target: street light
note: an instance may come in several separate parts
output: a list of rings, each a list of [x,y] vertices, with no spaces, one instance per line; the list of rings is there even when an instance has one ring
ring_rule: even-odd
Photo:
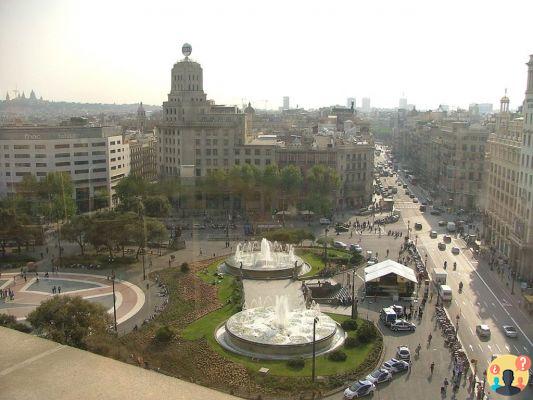
[[[357,300],[355,297],[355,267],[352,273],[352,298],[351,317],[352,319],[356,319],[357,315]]]
[[[328,261],[327,244],[327,235],[329,231],[329,229],[327,228],[325,228],[325,233],[324,248],[325,266],[326,268],[327,266]]]
[[[318,323],[319,319],[318,317],[315,317],[313,321],[313,340],[312,353],[313,351],[312,358],[312,382],[315,382],[315,378],[316,372],[315,368],[316,344],[316,324]]]
[[[113,301],[114,321],[114,328],[116,334],[118,332],[117,325],[116,306],[115,286],[115,273],[113,269],[111,277],[112,281]]]

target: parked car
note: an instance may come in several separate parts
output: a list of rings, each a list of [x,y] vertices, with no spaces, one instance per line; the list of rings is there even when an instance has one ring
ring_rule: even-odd
[[[449,235],[444,235],[443,237],[443,241],[446,243],[450,243],[451,241],[451,236]]]
[[[437,238],[438,234],[436,230],[435,232],[434,230],[430,232],[430,238]]]
[[[403,184],[403,188],[406,189],[407,189],[408,185],[407,184]]]
[[[334,241],[333,243],[333,247],[339,249],[346,249],[347,247],[347,246],[344,242],[338,241]]]
[[[408,321],[401,319],[399,319],[392,323],[390,327],[392,331],[415,331],[416,327],[416,325],[415,324]]]
[[[437,209],[432,209],[430,212],[431,215],[437,215],[435,216],[441,215],[441,211]]]
[[[371,394],[375,391],[376,387],[373,383],[367,380],[360,380],[351,384],[344,392],[344,399],[348,400],[352,399],[357,398]]]
[[[350,244],[349,249],[350,251],[355,252],[362,253],[363,249],[359,244]]]
[[[413,203],[417,203],[420,201],[415,197],[412,198],[413,200],[412,199]]]
[[[438,243],[438,249],[442,251],[444,251],[446,248],[446,244],[442,242]]]
[[[322,225],[330,225],[331,223],[330,219],[326,218],[320,218],[319,223]]]
[[[421,230],[422,228],[422,224],[418,222],[414,224],[415,229],[417,230]]]
[[[425,212],[427,208],[427,206],[422,204],[423,205],[420,205],[419,209],[421,212]]]
[[[438,225],[442,227],[442,226],[446,226],[447,225],[447,221],[442,220],[438,222]]]
[[[398,346],[397,349],[397,354],[396,352],[397,357],[401,360],[410,361],[410,357],[411,357],[409,348],[406,346]]]
[[[394,374],[395,373],[401,372],[407,370],[409,367],[409,363],[403,360],[398,360],[395,358],[393,358],[383,363],[382,367],[390,371]]]
[[[490,327],[489,329],[488,325],[483,324],[481,325],[477,325],[476,328],[476,334],[480,337],[490,338],[491,334]]]
[[[507,337],[516,338],[518,335],[517,331],[515,327],[510,325],[503,325],[502,327],[504,332]]]
[[[380,368],[367,375],[365,379],[369,381],[374,384],[376,384],[388,381],[392,379],[392,373],[388,370],[384,368]]]
[[[415,195],[411,193],[409,196],[412,200],[413,199],[415,198]]]
[[[349,231],[349,227],[345,225],[341,224],[339,224],[335,226],[335,229],[336,233],[344,232],[348,232]]]
[[[452,254],[457,255],[461,252],[460,251],[459,247],[453,246],[451,250]]]

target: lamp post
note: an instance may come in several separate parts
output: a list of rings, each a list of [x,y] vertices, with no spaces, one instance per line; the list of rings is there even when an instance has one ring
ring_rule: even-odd
[[[313,333],[312,360],[312,381],[314,384],[315,380],[316,372],[315,366],[316,346],[316,324],[318,323],[319,319],[318,317],[315,317],[313,321]]]
[[[410,220],[408,220],[408,227],[407,238],[409,238],[410,232]]]
[[[511,287],[511,294],[514,294],[514,287],[516,274],[515,270],[512,270],[511,273],[512,286]],[[516,268],[516,265],[515,266]]]
[[[352,298],[351,317],[352,319],[356,319],[357,315],[357,300],[355,297],[355,267],[352,273]]]
[[[327,244],[327,237],[329,230],[328,228],[325,228],[325,233],[324,248],[325,266],[326,267],[327,267],[328,261]]]
[[[116,307],[115,285],[115,273],[113,269],[111,277],[112,281],[113,301],[114,322],[114,328],[116,334],[118,331],[117,326]]]

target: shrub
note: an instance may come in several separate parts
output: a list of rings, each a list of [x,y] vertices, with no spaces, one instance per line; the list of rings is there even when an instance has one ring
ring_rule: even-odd
[[[17,322],[16,318],[14,316],[5,314],[0,314],[0,326],[6,327],[12,329],[17,330],[21,332],[28,333],[32,332],[32,328],[29,326],[23,323]]]
[[[156,332],[155,336],[155,340],[158,342],[163,343],[169,342],[172,338],[174,334],[172,330],[166,325],[165,326],[161,326]]]
[[[376,328],[370,323],[366,322],[361,326],[360,326],[357,332],[357,336],[358,340],[362,343],[367,343],[377,337],[377,333]]]
[[[304,368],[305,364],[305,360],[301,359],[295,359],[287,361],[287,366],[290,368],[298,370]]]
[[[349,337],[345,340],[344,344],[346,348],[353,348],[359,345],[359,340],[355,337]]]
[[[183,262],[180,267],[181,272],[185,273],[189,272],[190,269],[189,266],[187,262]]]
[[[342,328],[346,331],[353,331],[357,330],[357,321],[353,319],[349,319],[344,321],[341,323]]]
[[[330,361],[341,362],[345,361],[347,358],[347,354],[340,350],[336,350],[328,354],[328,358]]]

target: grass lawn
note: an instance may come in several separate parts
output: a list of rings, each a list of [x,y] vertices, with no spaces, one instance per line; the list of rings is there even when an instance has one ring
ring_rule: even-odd
[[[197,275],[203,281],[210,284],[214,284],[219,285],[218,292],[218,298],[222,303],[226,303],[233,291],[233,283],[235,279],[232,275],[224,274],[222,278],[215,276],[218,267],[222,262],[219,260],[208,265],[208,267],[198,272]]]

